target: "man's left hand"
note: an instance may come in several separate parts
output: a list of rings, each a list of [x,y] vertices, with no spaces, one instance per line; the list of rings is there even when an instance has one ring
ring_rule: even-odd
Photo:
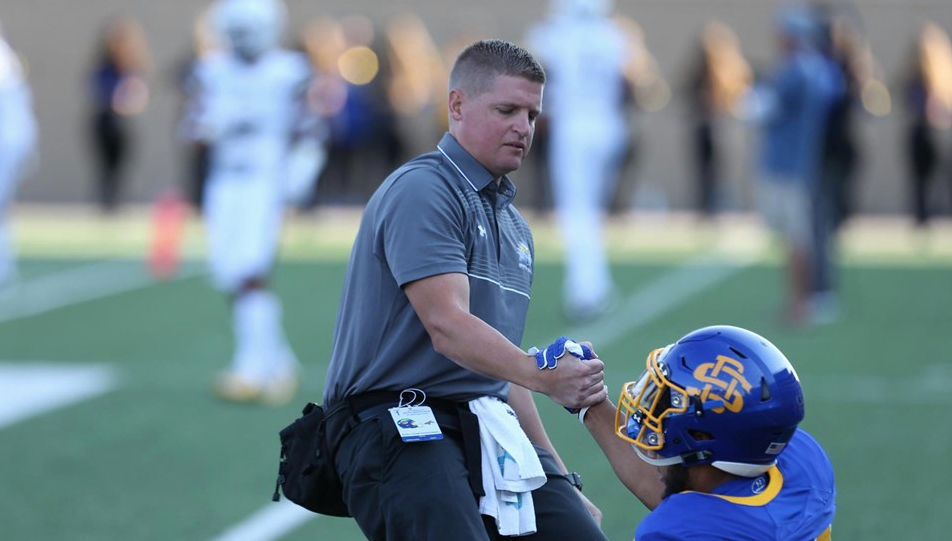
[[[603,515],[601,511],[580,491],[576,491],[578,496],[582,501],[583,504],[592,517],[599,526],[600,527],[602,523]]]

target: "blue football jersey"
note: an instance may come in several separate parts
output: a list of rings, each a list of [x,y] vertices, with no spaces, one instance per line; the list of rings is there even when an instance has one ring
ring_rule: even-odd
[[[685,492],[668,497],[640,523],[635,533],[635,541],[657,541],[695,539],[734,541],[759,541],[772,540],[795,541],[830,541],[832,523],[835,512],[835,486],[833,469],[828,457],[815,439],[803,430],[798,430],[779,458],[777,465],[759,477],[735,479],[717,488],[712,494]]]

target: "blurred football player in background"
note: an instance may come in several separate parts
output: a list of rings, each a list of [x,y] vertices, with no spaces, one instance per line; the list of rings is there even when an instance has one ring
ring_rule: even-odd
[[[686,539],[729,540],[747,539],[830,540],[836,495],[833,468],[824,450],[811,435],[797,427],[804,417],[804,399],[798,375],[783,353],[766,339],[750,331],[732,326],[711,326],[691,332],[672,345],[651,351],[640,379],[624,384],[617,409],[607,400],[580,413],[581,419],[602,449],[622,483],[652,512],[638,526],[635,537],[638,541]]]
[[[37,127],[33,112],[31,93],[19,59],[4,38],[2,27],[0,27],[0,291],[10,285],[16,278],[16,260],[7,222],[9,209],[14,201],[17,185],[27,171],[36,150],[37,136]]]
[[[287,12],[279,0],[220,0],[214,7],[214,17],[226,49],[202,60],[196,70],[197,90],[184,122],[189,136],[210,146],[210,165],[204,202],[210,268],[215,285],[231,297],[235,343],[232,364],[216,381],[216,394],[227,400],[281,404],[293,397],[297,382],[298,363],[282,328],[282,303],[269,288],[267,280],[275,259],[285,203],[309,194],[325,158],[319,137],[320,119],[307,109],[305,96],[312,78],[308,60],[302,55],[279,47]]]
[[[629,143],[629,129],[626,112],[626,97],[631,96],[624,70],[629,61],[625,35],[609,17],[612,7],[612,0],[553,0],[548,18],[529,30],[528,41],[549,75],[544,105],[549,130],[548,168],[551,179],[554,205],[560,219],[565,268],[563,287],[564,310],[569,319],[584,321],[597,317],[607,307],[614,286],[607,258],[603,235],[606,195],[613,193],[623,156]]]

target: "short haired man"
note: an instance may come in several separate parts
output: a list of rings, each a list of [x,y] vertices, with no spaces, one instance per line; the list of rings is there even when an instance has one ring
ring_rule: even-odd
[[[376,191],[365,210],[348,265],[324,392],[328,439],[335,448],[335,463],[343,485],[344,502],[366,536],[374,540],[484,540],[524,534],[526,539],[605,539],[594,519],[599,513],[564,477],[566,470],[542,426],[530,392],[535,390],[572,409],[604,401],[603,362],[566,355],[549,364],[520,350],[533,275],[533,240],[527,223],[511,204],[517,190],[507,175],[519,168],[531,145],[535,121],[540,112],[545,74],[538,62],[525,50],[505,41],[487,40],[473,43],[459,55],[451,72],[448,96],[449,130],[433,151],[411,160],[391,174]],[[413,424],[423,427],[434,419],[440,430],[426,441],[409,441],[406,403],[432,410]],[[503,490],[497,478],[532,470],[539,475],[518,479],[513,491]],[[492,442],[482,434],[505,426]]]

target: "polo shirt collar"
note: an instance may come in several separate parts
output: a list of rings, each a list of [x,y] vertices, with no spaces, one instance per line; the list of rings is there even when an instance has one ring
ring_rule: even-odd
[[[478,192],[493,184],[495,179],[488,170],[475,159],[469,152],[465,150],[449,132],[445,133],[437,147],[440,152],[445,156],[452,166],[461,176],[463,186]],[[515,186],[507,176],[503,176],[498,191],[500,198],[510,203],[516,194]]]

